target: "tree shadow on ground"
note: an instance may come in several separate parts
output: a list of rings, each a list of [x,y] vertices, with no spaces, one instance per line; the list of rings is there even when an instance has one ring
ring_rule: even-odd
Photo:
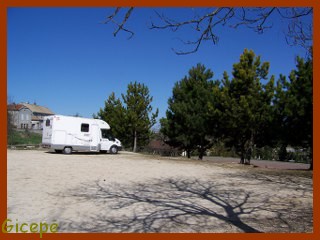
[[[295,201],[276,203],[272,202],[268,197],[239,189],[235,190],[229,188],[225,185],[219,185],[212,182],[205,182],[197,180],[189,180],[166,179],[143,183],[134,183],[129,185],[117,184],[107,184],[103,181],[97,181],[91,184],[86,184],[76,189],[72,189],[67,193],[59,193],[60,196],[71,199],[77,204],[90,203],[92,208],[86,211],[79,206],[77,219],[68,218],[61,213],[53,218],[59,222],[59,232],[243,232],[248,233],[308,231],[306,228],[296,229],[286,214],[294,210],[296,220],[307,214],[306,219],[312,218],[312,211],[307,213],[302,209],[297,208]]]

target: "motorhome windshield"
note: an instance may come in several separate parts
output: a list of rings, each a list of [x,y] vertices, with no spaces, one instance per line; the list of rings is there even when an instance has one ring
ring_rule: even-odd
[[[101,133],[102,137],[103,138],[113,141],[116,139],[112,136],[110,129],[101,129]]]

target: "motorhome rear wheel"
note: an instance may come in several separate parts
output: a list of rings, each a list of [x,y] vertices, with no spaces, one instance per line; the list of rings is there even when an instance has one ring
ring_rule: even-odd
[[[65,147],[63,151],[64,154],[71,154],[72,152],[72,148],[70,147]]]

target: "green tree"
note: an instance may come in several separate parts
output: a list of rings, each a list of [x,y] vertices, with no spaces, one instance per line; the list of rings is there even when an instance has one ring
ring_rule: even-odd
[[[228,74],[224,72],[223,85],[221,92],[221,103],[224,110],[223,119],[223,126],[225,137],[226,145],[234,148],[241,159],[240,163],[245,164],[247,162],[249,165],[254,146],[265,145],[268,139],[268,135],[273,117],[271,101],[274,96],[274,76],[268,82],[267,77],[270,63],[266,62],[261,63],[260,56],[256,56],[252,50],[245,50],[240,57],[240,62],[233,65],[232,80],[229,80]],[[261,81],[267,81],[265,84]]]
[[[97,116],[92,116],[95,118],[99,118],[107,122],[111,127],[112,134],[116,137],[120,139],[124,146],[127,146],[128,142],[127,135],[126,137],[125,118],[125,108],[124,108],[120,99],[116,97],[114,92],[112,92],[107,99],[104,104],[104,109],[100,108],[100,110],[97,114]]]
[[[153,98],[150,96],[148,87],[140,83],[135,82],[128,84],[126,95],[122,93],[122,101],[116,97],[114,92],[111,93],[107,100],[103,109],[101,108],[97,115],[92,117],[98,117],[104,120],[110,124],[112,132],[116,137],[120,139],[125,146],[131,148],[135,152],[137,151],[137,147],[145,145],[148,141],[151,135],[151,128],[156,123],[156,119],[158,115],[158,109],[152,114],[153,109],[151,105]]]
[[[313,92],[313,63],[312,59],[304,60],[303,58],[297,57],[296,69],[291,71],[288,82],[283,75],[277,82],[277,86],[276,97],[274,102],[276,119],[277,119],[279,141],[285,146],[289,144],[293,146],[299,146],[308,149],[310,149],[311,169],[313,168],[312,153],[313,138],[312,135],[313,104],[312,100]]]
[[[189,75],[184,77],[182,80],[175,83],[172,94],[168,101],[168,109],[166,113],[166,118],[160,119],[161,127],[161,131],[168,139],[168,143],[173,146],[178,147],[186,151],[189,158],[192,151],[197,149],[201,160],[206,150],[211,147],[214,140],[212,136],[212,127],[210,123],[211,117],[209,110],[213,108],[212,100],[213,98],[212,90],[214,86],[219,84],[212,81],[213,73],[210,69],[206,69],[205,65],[199,64],[197,66],[190,69],[189,71]]]
[[[128,85],[128,86],[126,95],[122,94],[122,98],[125,105],[125,126],[127,127],[127,131],[130,135],[131,141],[131,145],[134,152],[136,152],[138,145],[144,145],[148,141],[151,134],[151,130],[152,126],[156,123],[156,119],[158,115],[158,108],[154,113],[152,112],[153,108],[151,104],[154,98],[150,95],[148,87],[140,83],[135,82]]]

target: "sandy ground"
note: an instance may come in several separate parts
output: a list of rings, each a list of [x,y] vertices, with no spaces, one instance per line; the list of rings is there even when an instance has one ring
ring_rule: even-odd
[[[201,161],[151,156],[122,152],[116,155],[104,154],[79,154],[65,155],[33,150],[8,150],[8,205],[8,217],[23,222],[58,222],[58,232],[246,232],[313,232],[313,186],[311,174],[295,171],[273,170],[256,167],[244,166],[226,161]]]

